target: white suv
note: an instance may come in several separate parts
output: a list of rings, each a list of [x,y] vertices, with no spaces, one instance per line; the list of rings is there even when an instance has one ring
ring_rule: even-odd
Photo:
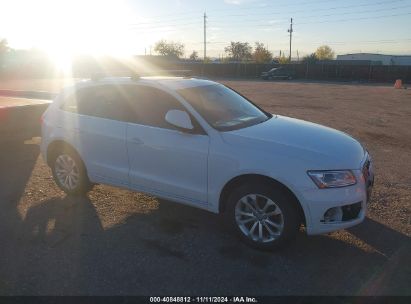
[[[374,177],[370,157],[361,144],[346,134],[327,127],[287,117],[269,114],[238,93],[223,85],[210,81],[197,79],[148,77],[144,78],[104,78],[100,80],[81,82],[62,91],[42,117],[42,155],[51,168],[57,185],[68,194],[84,194],[96,183],[108,184],[150,194],[155,196],[200,208],[216,213],[222,213],[243,240],[259,248],[277,247],[295,236],[301,224],[305,225],[308,235],[325,233],[353,226],[363,221]]]

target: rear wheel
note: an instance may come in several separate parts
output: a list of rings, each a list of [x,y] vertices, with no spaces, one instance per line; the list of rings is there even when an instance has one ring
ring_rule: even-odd
[[[254,247],[261,249],[270,249],[277,248],[295,237],[298,231],[299,227],[298,213],[295,207],[294,199],[287,193],[281,189],[272,185],[248,184],[235,189],[228,198],[228,209],[227,216],[233,228],[243,241]]]
[[[82,161],[76,152],[70,148],[66,147],[63,149],[61,149],[53,153],[51,161],[51,167],[54,179],[56,183],[62,190],[68,194],[84,194],[90,190],[92,186],[87,176],[86,171],[84,165]]]

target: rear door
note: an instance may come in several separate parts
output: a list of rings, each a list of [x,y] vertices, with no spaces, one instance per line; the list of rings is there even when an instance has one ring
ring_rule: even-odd
[[[128,185],[128,164],[126,140],[127,117],[129,110],[120,89],[118,87],[110,85],[105,85],[80,89],[74,97],[72,102],[66,102],[61,110],[73,113],[71,120],[74,127],[70,128],[75,135],[76,145],[86,165],[90,177],[92,181],[112,184],[117,185]]]
[[[129,176],[131,186],[138,190],[145,191],[176,200],[196,204],[207,204],[207,167],[209,140],[208,136],[192,116],[192,121],[195,128],[194,132],[189,133],[178,130],[165,121],[165,116],[168,111],[174,109],[187,111],[179,101],[167,92],[153,87],[145,86],[135,86],[132,93],[133,99],[132,103],[135,114],[135,121],[128,124],[127,131],[127,144],[129,156],[130,170]]]

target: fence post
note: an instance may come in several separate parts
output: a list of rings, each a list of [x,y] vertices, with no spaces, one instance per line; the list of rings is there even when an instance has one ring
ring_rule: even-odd
[[[306,69],[305,78],[308,79],[308,72],[309,68],[309,64],[307,61],[306,65]]]
[[[321,65],[322,66],[321,71],[321,78],[324,79],[324,62],[322,62]]]
[[[369,67],[369,73],[368,82],[371,82],[372,72],[372,65],[370,62]]]

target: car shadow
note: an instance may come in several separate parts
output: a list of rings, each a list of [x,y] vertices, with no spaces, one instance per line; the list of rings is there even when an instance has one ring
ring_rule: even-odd
[[[29,210],[19,233],[19,252],[9,259],[16,268],[13,292],[25,294],[121,295],[140,294],[175,295],[192,294],[305,295],[310,294],[323,295],[409,294],[408,285],[395,283],[395,276],[401,272],[398,268],[390,266],[392,258],[409,242],[409,238],[371,219],[354,229],[325,236],[308,237],[302,233],[298,234],[297,240],[284,249],[272,252],[264,252],[253,249],[238,241],[221,217],[201,210],[162,200],[158,208],[148,212],[136,213],[114,226],[104,228],[94,206],[99,202],[93,202],[87,197],[54,198],[35,205]],[[389,288],[382,285],[381,277],[389,275],[393,281]],[[404,263],[405,256],[403,251],[397,259]],[[409,273],[402,271],[402,279],[409,279]]]
[[[15,133],[11,134],[1,126],[0,131],[0,202],[0,250],[1,254],[0,265],[0,291],[9,289],[11,282],[3,275],[8,259],[7,253],[9,241],[15,239],[15,229],[22,226],[22,218],[18,210],[18,206],[20,199],[24,194],[26,186],[33,172],[34,167],[39,155],[39,146],[25,141],[26,139],[31,138],[32,132]]]

